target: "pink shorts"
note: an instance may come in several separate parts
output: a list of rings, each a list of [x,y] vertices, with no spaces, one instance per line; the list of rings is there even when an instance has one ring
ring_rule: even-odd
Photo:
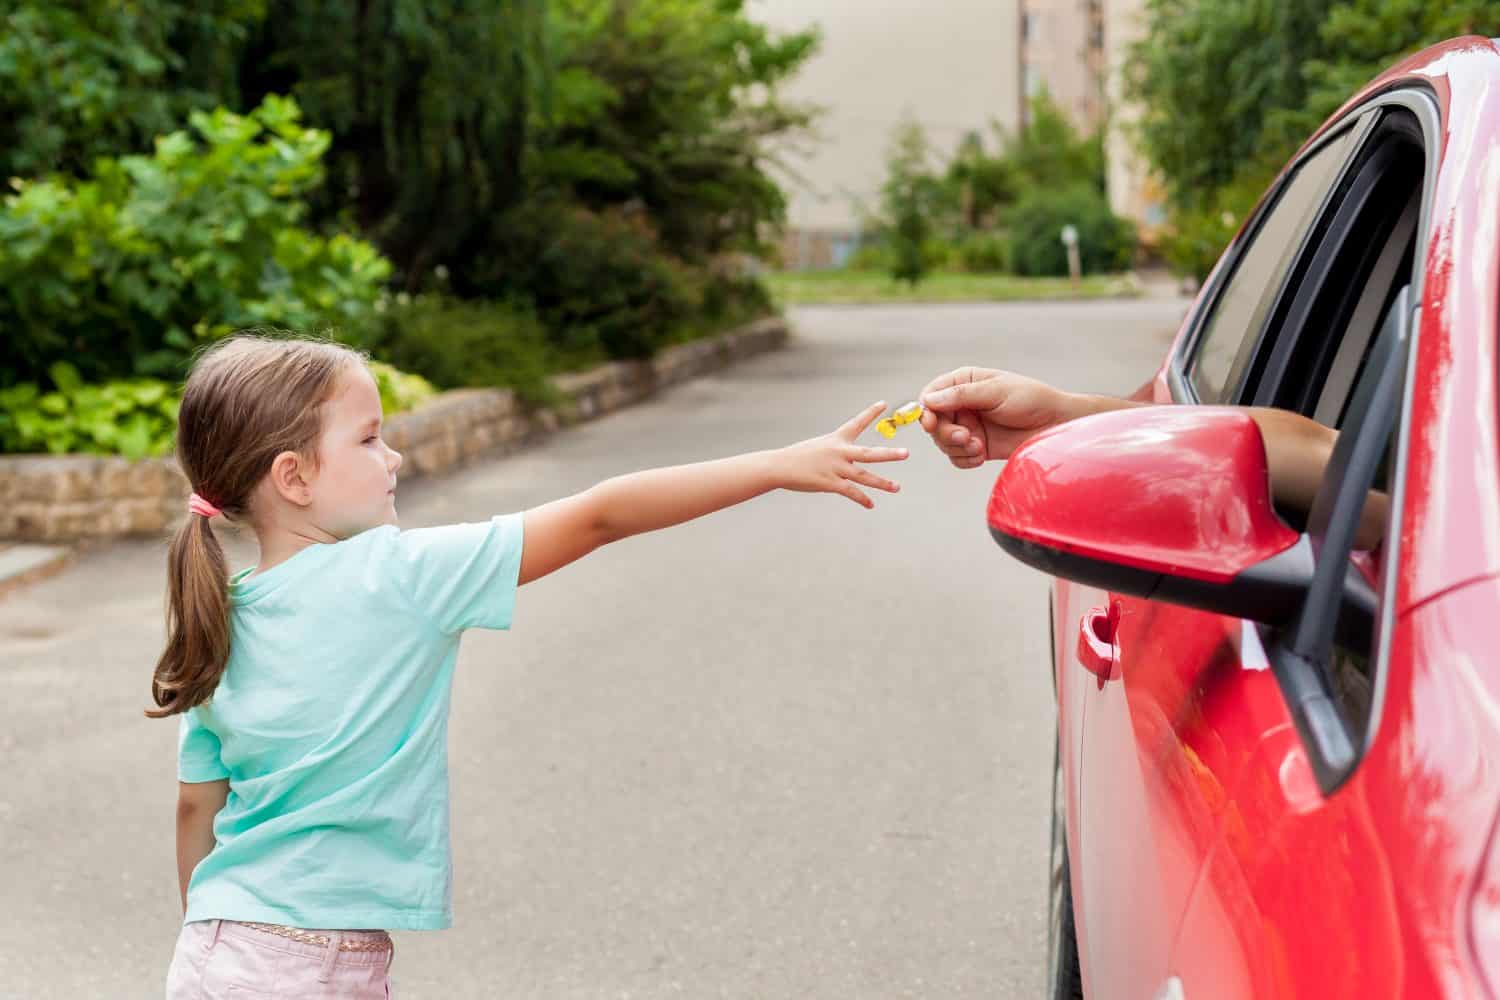
[[[392,995],[388,976],[394,949],[350,951],[338,949],[340,940],[385,938],[380,931],[317,931],[333,940],[327,945],[303,943],[230,920],[207,920],[185,924],[179,936],[167,977],[166,1000],[272,1000],[278,998],[351,998],[355,1000],[385,1000]]]

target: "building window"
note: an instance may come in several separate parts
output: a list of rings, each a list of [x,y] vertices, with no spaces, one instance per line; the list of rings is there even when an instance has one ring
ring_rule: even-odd
[[[1024,88],[1026,97],[1029,98],[1035,97],[1041,90],[1041,80],[1040,75],[1034,66],[1029,65],[1024,68]]]

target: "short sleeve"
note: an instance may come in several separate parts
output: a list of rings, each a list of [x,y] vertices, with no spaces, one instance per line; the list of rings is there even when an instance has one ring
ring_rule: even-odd
[[[204,726],[199,709],[195,707],[181,714],[179,727],[178,780],[184,783],[199,783],[220,780],[230,776],[221,759],[221,744],[217,735]]]
[[[519,513],[494,517],[490,521],[402,531],[398,538],[405,589],[420,613],[445,633],[456,633],[469,628],[508,629],[511,623],[523,548],[523,515]]]

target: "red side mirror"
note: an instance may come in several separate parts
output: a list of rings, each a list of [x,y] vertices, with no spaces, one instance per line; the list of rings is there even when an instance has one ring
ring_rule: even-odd
[[[1115,411],[1077,420],[1038,435],[1016,451],[995,483],[988,509],[989,528],[1001,546],[1024,562],[1055,575],[1134,596],[1155,598],[1263,621],[1281,621],[1291,612],[1311,577],[1311,557],[1299,534],[1279,519],[1272,504],[1265,447],[1255,421],[1243,410],[1194,406],[1151,406]]]

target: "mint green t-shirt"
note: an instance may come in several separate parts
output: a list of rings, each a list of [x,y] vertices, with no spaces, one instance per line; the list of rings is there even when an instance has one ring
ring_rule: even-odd
[[[238,574],[231,583],[231,655],[211,700],[182,714],[178,778],[189,783],[229,778],[228,800],[214,821],[215,846],[191,874],[185,920],[228,919],[330,929],[440,929],[452,924],[447,743],[451,682],[461,634],[466,628],[509,628],[523,547],[523,515],[511,514],[487,522],[405,531],[386,525],[337,543],[312,545],[261,575]]]

